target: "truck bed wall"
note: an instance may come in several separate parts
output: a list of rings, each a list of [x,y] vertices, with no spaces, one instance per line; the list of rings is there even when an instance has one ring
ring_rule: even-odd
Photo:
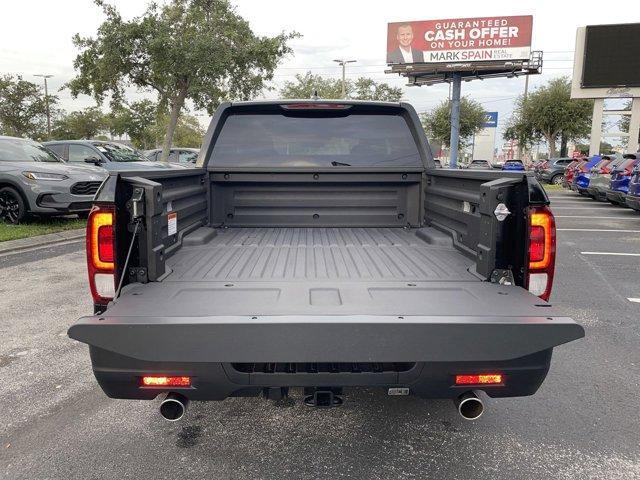
[[[145,189],[145,228],[140,237],[132,264],[146,268],[146,278],[134,278],[129,281],[156,281],[165,275],[165,260],[179,249],[185,236],[202,226],[256,227],[411,227],[432,226],[450,235],[456,248],[476,262],[475,273],[488,280],[495,269],[513,270],[518,285],[524,285],[526,245],[527,207],[530,201],[528,177],[520,173],[459,171],[438,169],[390,172],[362,171],[337,172],[329,171],[263,172],[192,170],[167,172],[145,172],[145,178],[133,175],[124,175],[117,181],[119,218],[118,257],[126,254],[131,235],[123,232],[127,230],[128,200],[136,187]],[[504,203],[513,214],[500,223],[493,213],[498,203]],[[170,236],[168,230],[168,215],[171,211],[177,214],[177,232]]]
[[[400,172],[387,173],[328,173],[324,172],[286,173],[213,173],[210,179],[210,223],[215,226],[246,227],[403,227],[416,227],[422,225],[422,176],[420,172]]]

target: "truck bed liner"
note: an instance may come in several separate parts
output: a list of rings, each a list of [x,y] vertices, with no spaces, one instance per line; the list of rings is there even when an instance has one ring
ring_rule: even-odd
[[[166,263],[173,272],[168,281],[205,281],[228,280],[247,281],[318,280],[358,281],[390,280],[395,281],[423,280],[474,280],[467,270],[474,262],[455,250],[446,236],[433,229],[371,228],[249,228],[211,229],[202,228],[200,234],[203,245],[185,246]],[[207,233],[214,238],[207,242]]]
[[[127,285],[117,300],[110,305],[107,314],[115,316],[168,317],[315,315],[364,315],[371,316],[450,315],[529,316],[551,316],[550,306],[522,288],[483,282],[469,271],[474,261],[454,249],[448,236],[432,228],[413,229],[391,228],[241,228],[223,229],[201,228],[185,238],[182,248],[166,262],[170,272],[162,281]]]

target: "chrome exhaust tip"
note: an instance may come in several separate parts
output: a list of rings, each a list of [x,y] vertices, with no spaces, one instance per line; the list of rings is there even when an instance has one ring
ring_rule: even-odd
[[[161,415],[165,420],[173,422],[182,419],[186,411],[189,403],[189,399],[178,393],[170,392],[167,395],[160,405],[159,410]]]
[[[484,405],[482,401],[472,390],[459,396],[454,402],[459,413],[465,420],[477,420],[484,413]]]

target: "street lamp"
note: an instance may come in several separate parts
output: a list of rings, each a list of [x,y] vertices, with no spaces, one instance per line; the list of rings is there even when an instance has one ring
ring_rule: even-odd
[[[48,88],[47,79],[54,76],[50,74],[35,74],[34,76],[38,77],[42,77],[44,79],[45,99],[45,104],[47,120],[47,139],[50,140],[51,136],[51,128],[50,113],[48,95]]]
[[[337,63],[341,66],[342,66],[342,99],[346,98],[346,64],[350,63],[354,63],[358,60],[356,60],[334,59],[333,61]]]

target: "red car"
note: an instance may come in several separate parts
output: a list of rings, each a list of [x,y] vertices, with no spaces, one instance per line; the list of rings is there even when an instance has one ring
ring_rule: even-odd
[[[563,183],[563,187],[571,190],[574,177],[578,169],[586,162],[586,158],[582,157],[578,157],[573,161],[566,167],[564,177]]]

